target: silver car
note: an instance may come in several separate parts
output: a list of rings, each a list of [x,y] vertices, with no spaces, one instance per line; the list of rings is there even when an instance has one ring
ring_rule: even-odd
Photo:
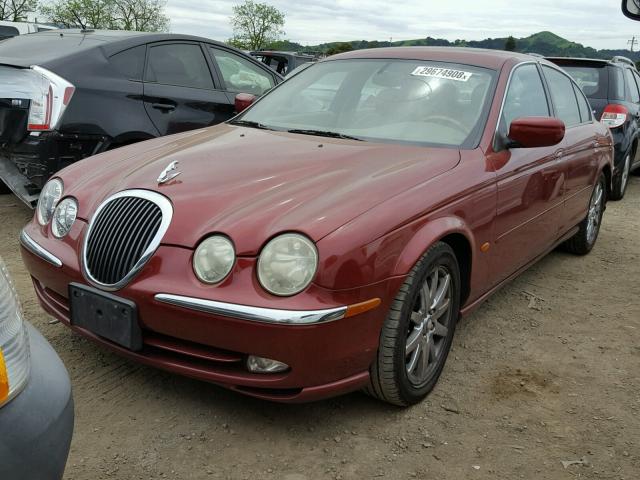
[[[51,346],[37,330],[23,319],[22,312],[14,286],[4,263],[0,257],[0,479],[23,480],[53,480],[62,478],[68,455],[74,424],[74,407],[69,376],[61,360]]]

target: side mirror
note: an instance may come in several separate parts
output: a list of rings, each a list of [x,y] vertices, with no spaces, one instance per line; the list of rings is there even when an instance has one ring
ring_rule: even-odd
[[[622,11],[625,16],[631,19],[636,21],[640,20],[640,1],[636,0],[622,0]]]
[[[561,142],[565,134],[565,126],[563,122],[557,118],[547,117],[521,117],[512,121],[509,128],[508,139],[510,142],[509,148],[529,148],[553,146]]]
[[[255,95],[246,93],[238,93],[235,98],[235,107],[236,113],[240,113],[250,106],[253,102],[254,103],[257,97]]]

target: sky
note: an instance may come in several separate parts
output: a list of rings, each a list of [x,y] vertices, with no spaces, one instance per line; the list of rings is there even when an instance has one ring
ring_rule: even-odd
[[[569,40],[599,49],[606,48],[628,48],[627,41],[634,35],[640,36],[640,23],[628,19],[622,15],[619,0],[455,0],[336,0],[257,0],[274,6],[285,14],[284,38],[306,45],[336,41],[359,40],[401,40],[430,37],[449,39],[481,40],[490,37],[523,37],[544,30],[549,30]],[[227,40],[232,34],[229,20],[234,6],[242,0],[168,0],[166,11],[171,20],[171,32],[186,33],[208,37],[217,40]]]

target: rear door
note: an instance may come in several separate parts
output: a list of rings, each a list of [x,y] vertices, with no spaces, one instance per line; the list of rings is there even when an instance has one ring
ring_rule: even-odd
[[[589,106],[580,89],[571,79],[568,75],[558,69],[545,65],[542,68],[549,89],[554,111],[554,115],[565,123],[565,136],[562,143],[563,151],[562,163],[565,170],[566,179],[565,183],[564,208],[561,225],[561,233],[565,233],[575,226],[585,217],[594,182],[598,167],[598,162],[595,150],[598,139],[597,131],[593,126],[593,117]]]
[[[197,42],[168,42],[148,45],[147,59],[144,80],[144,102],[147,113],[152,120],[160,135],[171,134],[212,125],[225,121],[233,115],[234,108],[227,95],[220,88],[219,81],[213,70],[202,45]]]

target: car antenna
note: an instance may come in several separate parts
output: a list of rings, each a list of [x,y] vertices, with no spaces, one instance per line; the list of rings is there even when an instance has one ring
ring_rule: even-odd
[[[74,9],[73,14],[81,27],[81,33],[88,33],[93,31],[93,29],[87,29],[85,24],[82,21],[80,17]]]

